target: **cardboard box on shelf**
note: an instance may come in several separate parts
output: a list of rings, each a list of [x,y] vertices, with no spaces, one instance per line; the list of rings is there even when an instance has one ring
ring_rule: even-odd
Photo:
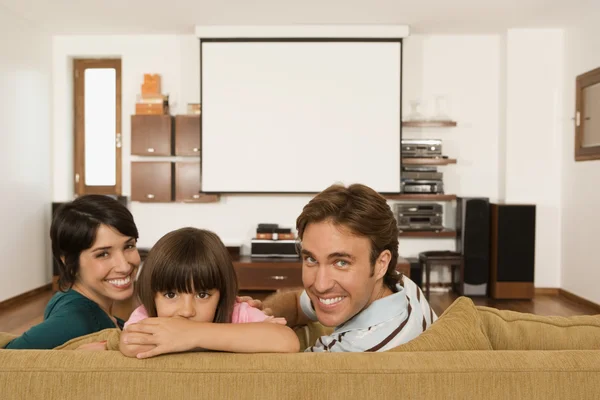
[[[167,114],[167,110],[164,104],[140,103],[136,103],[136,115],[160,115]]]
[[[144,80],[141,86],[141,91],[143,96],[146,95],[161,94],[161,79],[160,75],[156,74],[144,74]]]

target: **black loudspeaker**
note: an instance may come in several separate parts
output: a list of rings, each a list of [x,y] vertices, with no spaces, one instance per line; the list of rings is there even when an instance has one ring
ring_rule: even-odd
[[[489,227],[490,219],[489,215],[490,205],[488,198],[469,198],[464,197],[457,198],[456,221],[457,238],[456,241],[456,250],[462,254],[464,259],[464,296],[486,296],[488,287],[489,277],[490,253],[489,243],[490,231]]]
[[[535,248],[536,205],[508,204],[491,204],[491,254],[490,277],[490,296],[495,299],[531,299],[534,295]]]

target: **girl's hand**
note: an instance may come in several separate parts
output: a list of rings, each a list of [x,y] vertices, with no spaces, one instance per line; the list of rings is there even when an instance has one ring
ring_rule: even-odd
[[[154,345],[154,349],[137,354],[137,358],[148,358],[162,354],[188,351],[196,349],[193,342],[193,328],[195,323],[181,318],[148,318],[136,323],[128,326],[126,330],[128,334],[122,338],[124,343],[128,345]]]
[[[260,310],[265,314],[269,316],[273,315],[271,308],[263,308],[263,305],[261,300],[253,299],[252,297],[248,296],[237,296],[235,300],[239,303],[248,303],[249,306],[256,308]]]
[[[107,350],[106,345],[107,341],[103,341],[99,342],[95,342],[82,345],[76,348],[76,350],[89,350],[98,351]]]

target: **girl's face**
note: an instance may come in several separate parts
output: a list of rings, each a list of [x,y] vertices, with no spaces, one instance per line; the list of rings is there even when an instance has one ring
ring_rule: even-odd
[[[99,225],[96,235],[96,240],[90,248],[81,252],[79,260],[79,272],[72,288],[99,304],[105,311],[109,311],[113,301],[129,299],[133,294],[133,281],[140,263],[140,257],[136,245],[136,238],[122,235],[119,231],[112,227],[105,225]]]
[[[198,322],[213,322],[219,302],[220,292],[216,289],[206,291],[202,291],[195,293],[182,293],[174,291],[161,292],[155,294],[155,303],[158,317],[178,317],[187,319]]]

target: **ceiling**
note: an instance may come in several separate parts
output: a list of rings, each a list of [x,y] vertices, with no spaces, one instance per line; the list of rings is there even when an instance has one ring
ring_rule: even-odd
[[[590,7],[600,8],[600,1],[596,0],[356,0],[212,0],[77,0],[0,0],[0,14],[5,12],[29,21],[54,34],[146,34],[193,33],[195,25],[279,25],[302,24],[398,24],[409,25],[412,33],[494,33],[517,27],[558,27],[572,23]]]

